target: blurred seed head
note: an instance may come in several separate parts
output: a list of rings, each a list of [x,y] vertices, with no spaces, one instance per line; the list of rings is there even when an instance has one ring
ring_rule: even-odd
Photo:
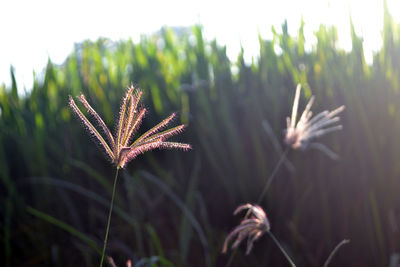
[[[108,256],[110,257],[107,257],[108,262],[111,267],[117,267],[117,266],[114,261],[112,257]],[[126,267],[132,267],[132,262],[129,258],[126,262]]]
[[[230,234],[226,238],[223,245],[222,254],[227,252],[229,242],[236,237],[236,239],[231,246],[232,250],[239,246],[242,241],[247,237],[247,245],[246,256],[251,252],[254,242],[259,239],[262,235],[270,230],[270,224],[263,209],[259,205],[245,204],[240,206],[234,211],[234,215],[235,215],[244,210],[248,210],[248,212],[244,218],[238,226],[234,228]]]
[[[326,153],[328,156],[333,157],[334,153],[329,150],[326,146],[316,143],[311,143],[313,140],[328,133],[342,129],[342,125],[331,126],[340,121],[340,117],[336,116],[346,108],[342,106],[330,112],[326,110],[318,114],[312,118],[312,113],[311,108],[315,98],[313,95],[306,106],[306,107],[297,123],[296,122],[300,95],[301,85],[297,84],[296,92],[292,110],[292,116],[287,118],[287,126],[285,133],[284,142],[293,149],[304,149],[311,147],[318,149]]]

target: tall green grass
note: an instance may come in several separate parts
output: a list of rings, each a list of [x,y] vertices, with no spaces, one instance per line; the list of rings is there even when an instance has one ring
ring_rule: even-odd
[[[112,170],[73,118],[67,104],[68,95],[84,93],[109,126],[114,126],[123,89],[132,81],[144,91],[145,101],[150,113],[141,129],[147,129],[174,111],[179,111],[181,122],[189,124],[187,130],[180,139],[192,144],[194,149],[189,153],[155,151],[142,156],[127,168],[117,189],[116,206],[109,243],[110,255],[120,264],[130,257],[134,262],[157,256],[159,266],[205,266],[209,254],[211,265],[220,266],[225,264],[229,257],[220,254],[223,239],[237,222],[231,213],[237,205],[247,201],[256,202],[264,181],[279,158],[262,126],[262,120],[268,120],[280,141],[286,117],[291,111],[295,85],[300,82],[305,88],[306,98],[316,94],[315,112],[346,104],[343,120],[344,130],[325,137],[323,141],[341,156],[339,161],[332,161],[317,151],[291,152],[288,157],[297,169],[293,173],[282,169],[263,203],[274,233],[299,266],[321,266],[336,243],[346,237],[353,241],[334,258],[337,266],[387,266],[391,255],[400,250],[400,140],[400,27],[394,24],[386,7],[384,17],[383,47],[375,54],[371,65],[366,64],[363,52],[362,39],[356,35],[351,24],[353,48],[349,53],[337,48],[337,33],[335,28],[322,25],[316,33],[317,43],[310,51],[306,50],[302,24],[296,36],[289,36],[286,22],[281,33],[274,30],[274,40],[260,40],[260,57],[251,64],[246,64],[242,52],[233,63],[227,56],[226,48],[213,41],[204,40],[200,25],[176,34],[173,29],[164,29],[157,34],[143,37],[138,44],[130,40],[114,42],[104,39],[77,44],[63,65],[55,65],[49,60],[44,75],[37,77],[28,96],[19,96],[13,69],[11,87],[0,86],[0,142],[1,214],[2,266],[75,266],[96,264],[97,254],[94,244],[101,246],[107,210],[104,200],[110,199]],[[261,239],[250,256],[245,257],[241,249],[233,264],[253,266],[277,265],[286,261],[273,245]],[[143,171],[151,172],[151,176],[146,176]]]

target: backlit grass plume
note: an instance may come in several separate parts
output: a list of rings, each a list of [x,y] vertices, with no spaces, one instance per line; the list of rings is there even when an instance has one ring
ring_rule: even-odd
[[[270,224],[263,209],[257,205],[245,204],[240,206],[234,211],[234,215],[236,215],[241,211],[245,210],[249,210],[249,213],[244,218],[241,222],[226,238],[223,245],[222,254],[227,252],[228,244],[236,235],[237,238],[232,245],[232,249],[237,248],[244,239],[247,238],[247,247],[246,254],[248,255],[251,251],[254,242],[259,239],[262,235],[270,230]],[[249,219],[248,215],[252,216]]]
[[[342,129],[342,125],[331,126],[341,119],[336,115],[344,110],[344,105],[330,112],[326,110],[318,114],[312,118],[312,113],[311,108],[314,101],[314,95],[310,99],[298,122],[296,123],[297,114],[300,95],[301,86],[299,83],[297,86],[293,105],[291,118],[287,116],[287,128],[285,131],[285,135],[284,142],[290,147],[294,149],[305,149],[308,147],[316,148],[327,154],[330,158],[336,158],[336,155],[324,145],[319,143],[311,142],[312,140],[328,133]]]
[[[184,129],[185,125],[180,125],[170,129],[165,130],[166,126],[176,117],[174,113],[146,132],[134,141],[130,141],[138,129],[146,113],[146,108],[139,108],[139,102],[143,93],[132,85],[128,89],[122,101],[116,132],[114,136],[101,118],[87,101],[84,95],[77,97],[93,118],[100,127],[105,137],[98,131],[78,107],[71,96],[69,98],[69,104],[74,112],[79,118],[90,132],[97,140],[105,151],[109,158],[116,167],[113,189],[108,218],[106,231],[100,266],[101,267],[103,263],[107,242],[110,224],[114,198],[119,169],[124,167],[128,162],[144,152],[158,148],[174,148],[187,150],[192,147],[188,144],[165,141],[170,137],[179,133]]]
[[[295,265],[289,256],[272,233],[271,230],[270,223],[263,209],[259,205],[255,205],[247,203],[239,206],[234,212],[234,216],[235,215],[244,210],[248,210],[245,216],[237,227],[235,227],[232,231],[226,238],[223,245],[222,253],[227,253],[228,245],[231,240],[237,236],[236,240],[233,243],[231,248],[236,249],[240,244],[243,240],[247,238],[247,244],[246,255],[250,254],[253,247],[254,242],[264,235],[266,233],[272,238],[275,243],[279,248],[286,258],[292,267],[295,267]],[[230,262],[229,260],[228,266]]]
[[[312,113],[311,108],[315,98],[313,95],[307,104],[305,109],[300,117],[299,121],[296,124],[301,87],[298,83],[296,90],[291,117],[287,117],[287,127],[285,131],[284,141],[287,147],[281,156],[273,171],[267,180],[263,190],[258,199],[258,203],[260,203],[271,185],[282,163],[287,162],[285,158],[290,148],[295,150],[299,149],[304,150],[308,148],[318,149],[332,159],[336,159],[339,157],[324,144],[313,142],[314,139],[331,132],[341,130],[343,125],[333,125],[341,120],[337,115],[343,111],[345,107],[341,106],[333,111],[328,111],[326,110],[318,114],[312,118]],[[272,135],[270,133],[269,124],[265,121],[263,124],[269,135]],[[278,152],[281,152],[279,145],[275,145]]]
[[[142,92],[131,86],[127,91],[120,108],[120,114],[115,135],[114,137],[102,119],[97,113],[89,104],[83,94],[77,97],[98,124],[105,135],[105,139],[80,110],[70,95],[69,102],[72,109],[86,127],[102,146],[109,158],[118,168],[122,168],[131,160],[144,152],[158,148],[176,148],[185,150],[190,149],[190,145],[176,142],[166,142],[168,138],[179,133],[184,129],[185,125],[180,125],[170,129],[162,131],[175,117],[174,113],[145,133],[133,142],[131,142],[132,137],[138,129],[146,113],[146,108],[137,108],[142,95]]]

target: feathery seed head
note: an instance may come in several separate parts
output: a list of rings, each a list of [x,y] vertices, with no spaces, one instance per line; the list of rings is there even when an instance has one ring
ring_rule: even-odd
[[[251,251],[254,242],[260,238],[263,234],[270,231],[270,224],[268,219],[264,211],[260,206],[256,205],[249,204],[240,205],[234,212],[234,216],[235,215],[244,210],[248,210],[248,213],[237,227],[235,227],[232,231],[226,238],[223,245],[222,254],[227,252],[229,242],[236,236],[238,236],[230,248],[234,249],[239,246],[242,241],[247,237],[247,247],[246,254],[248,255]]]
[[[296,89],[296,92],[292,110],[292,114],[291,118],[287,117],[287,126],[285,133],[284,142],[293,149],[305,149],[310,146],[321,150],[329,155],[335,155],[325,146],[318,143],[311,143],[312,140],[328,133],[342,129],[342,125],[331,126],[336,122],[340,121],[340,117],[335,116],[344,110],[344,105],[330,112],[328,111],[323,111],[312,118],[312,113],[311,108],[315,98],[312,96],[309,101],[298,122],[296,123],[301,86],[299,83]]]
[[[108,262],[111,267],[117,267],[117,266],[114,261],[112,257],[108,256],[107,258]],[[132,262],[129,258],[126,262],[126,267],[132,267]]]
[[[118,168],[122,168],[131,160],[144,152],[158,148],[173,148],[187,150],[192,147],[188,144],[173,142],[166,142],[168,138],[179,133],[184,129],[185,125],[182,125],[163,131],[176,115],[174,113],[138,138],[137,140],[130,144],[130,141],[142,122],[146,112],[146,108],[138,108],[142,93],[140,90],[131,85],[128,89],[121,103],[120,112],[115,136],[114,137],[104,122],[94,109],[90,106],[83,94],[78,97],[79,101],[85,106],[88,112],[100,126],[108,141],[108,144],[103,137],[77,106],[73,98],[69,95],[69,104],[73,111],[84,124],[89,131],[94,135],[104,149],[111,160]]]

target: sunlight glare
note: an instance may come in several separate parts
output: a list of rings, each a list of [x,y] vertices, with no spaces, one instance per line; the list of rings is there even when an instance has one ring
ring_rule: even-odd
[[[0,28],[1,41],[0,46],[0,83],[10,84],[9,70],[11,64],[15,67],[18,83],[28,88],[32,85],[33,76],[32,71],[40,72],[46,64],[49,57],[57,64],[61,64],[73,49],[73,45],[86,39],[95,40],[99,37],[106,37],[114,40],[131,38],[137,43],[141,35],[154,33],[163,26],[189,26],[198,23],[203,25],[205,38],[209,40],[216,38],[219,44],[227,46],[227,54],[234,61],[243,46],[247,63],[257,58],[259,47],[258,33],[265,39],[272,39],[271,27],[274,26],[277,32],[281,32],[281,26],[285,19],[288,21],[289,34],[296,37],[302,17],[305,23],[306,47],[309,51],[316,42],[314,34],[320,24],[333,25],[337,26],[339,46],[347,51],[351,50],[350,21],[351,17],[357,34],[363,37],[367,62],[372,63],[372,53],[378,50],[382,44],[381,35],[383,24],[383,0],[309,0],[299,1],[285,0],[277,2],[273,1],[248,0],[244,3],[236,1],[185,1],[181,0],[165,1],[127,1],[117,0],[112,3],[105,1],[52,1],[48,0],[36,1],[18,0],[14,1],[1,1],[0,8],[4,15],[0,16],[0,24],[8,26]],[[398,24],[400,20],[400,0],[387,0],[390,13]]]

